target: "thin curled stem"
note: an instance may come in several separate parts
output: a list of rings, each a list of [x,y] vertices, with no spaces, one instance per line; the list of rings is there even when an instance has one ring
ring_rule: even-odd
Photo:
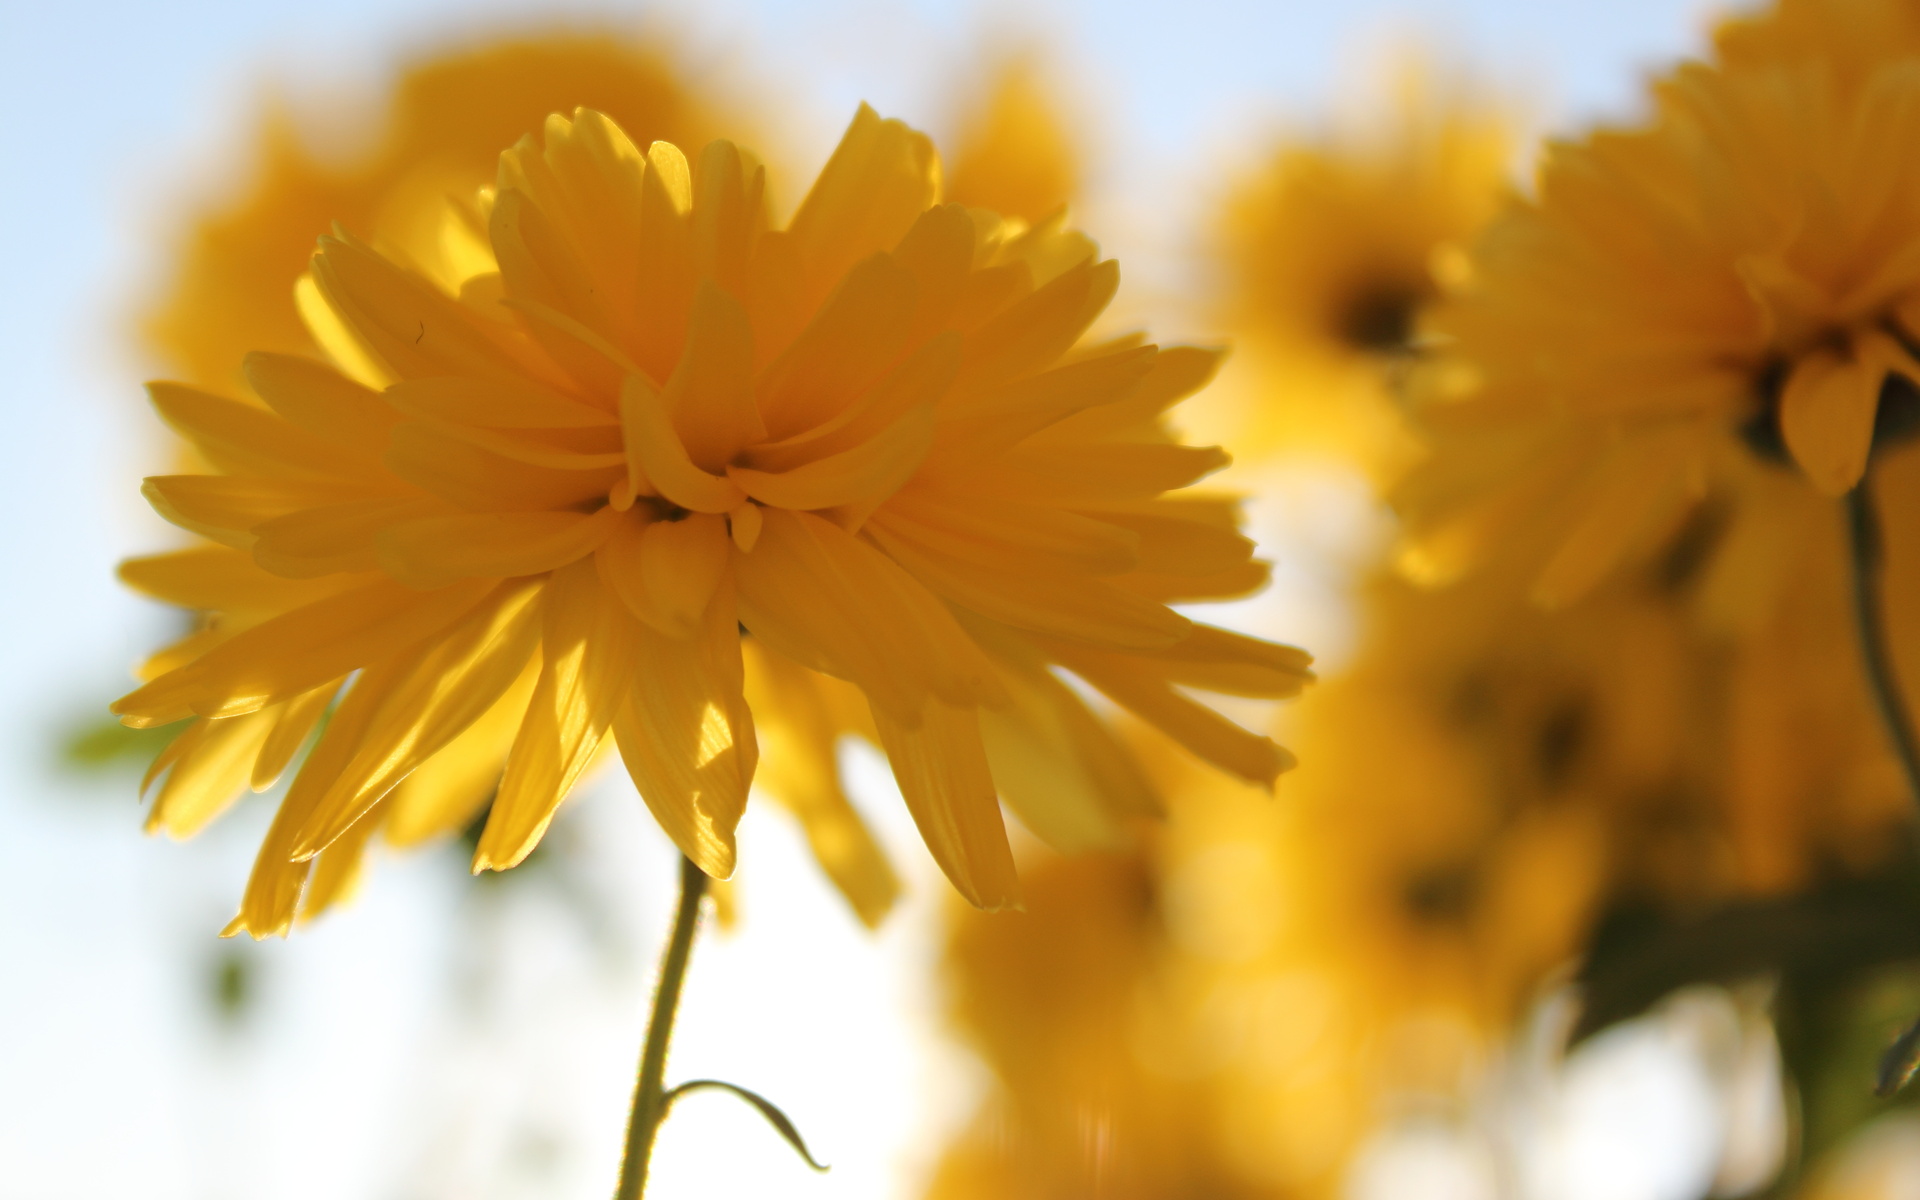
[[[683,856],[681,860],[679,901],[656,988],[633,1099],[615,1200],[640,1200],[644,1193],[652,1151],[658,1131],[670,1105],[664,1085],[664,1072],[671,1035],[708,882],[707,874]]]
[[[1869,688],[1906,778],[1910,799],[1920,806],[1920,740],[1916,739],[1910,712],[1896,678],[1885,625],[1884,599],[1881,586],[1884,563],[1884,549],[1879,517],[1874,504],[1868,474],[1845,497],[1851,561],[1855,623]]]

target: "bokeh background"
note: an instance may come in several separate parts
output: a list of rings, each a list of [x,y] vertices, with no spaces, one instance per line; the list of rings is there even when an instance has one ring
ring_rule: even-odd
[[[72,747],[174,617],[118,588],[112,563],[172,541],[136,489],[170,452],[137,387],[155,369],[134,333],[194,213],[235,193],[264,107],[284,105],[322,154],[348,159],[398,66],[423,54],[516,32],[606,31],[659,38],[685,76],[755,112],[795,182],[821,162],[859,100],[951,140],[1006,53],[1028,54],[1082,150],[1078,221],[1123,263],[1122,307],[1165,339],[1217,337],[1198,304],[1209,216],[1274,136],[1328,127],[1371,99],[1411,56],[1499,102],[1529,135],[1632,113],[1645,75],[1701,48],[1712,9],[1694,0],[1146,4],[727,0],[633,6],[356,0],[334,3],[0,5],[0,95],[12,150],[0,212],[9,247],[0,279],[6,585],[0,595],[0,1092],[0,1198],[593,1197],[608,1192],[656,953],[672,899],[673,856],[624,781],[602,776],[556,823],[553,851],[506,877],[469,880],[456,847],[382,861],[355,903],[283,942],[218,941],[269,808],[259,801],[185,845],[144,837],[128,760],[77,763]],[[907,883],[906,899],[877,935],[866,932],[819,877],[792,822],[762,803],[745,819],[737,925],[700,943],[675,1051],[674,1073],[735,1079],[779,1100],[834,1171],[812,1176],[743,1108],[706,1096],[677,1111],[659,1151],[658,1196],[918,1197],[990,1085],[988,1068],[947,1028],[940,956],[951,902],[876,757],[850,744],[845,768]],[[1753,1035],[1754,997],[1701,989],[1595,1039],[1564,1064],[1540,1053],[1467,1118],[1498,1137],[1412,1121],[1364,1146],[1337,1186],[1349,1196],[1685,1200],[1763,1180],[1785,1125],[1769,1038]],[[1271,475],[1251,511],[1276,584],[1233,618],[1302,643],[1337,668],[1353,637],[1347,588],[1383,517],[1352,474],[1303,466]],[[1565,1025],[1551,998],[1528,1018],[1543,1045]]]

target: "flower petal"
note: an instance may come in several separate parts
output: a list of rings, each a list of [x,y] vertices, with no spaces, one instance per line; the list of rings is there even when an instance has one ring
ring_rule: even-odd
[[[603,498],[620,476],[620,466],[611,464],[579,469],[537,465],[520,461],[476,444],[475,440],[444,424],[410,421],[395,427],[385,461],[394,474],[426,491],[470,512],[500,512],[561,509]]]
[[[1201,498],[1180,496],[1155,498],[1085,514],[1133,534],[1137,571],[1202,577],[1245,567],[1255,550],[1255,543],[1238,531],[1239,505],[1231,498]]]
[[[762,503],[795,510],[817,510],[849,505],[859,506],[864,514],[887,499],[912,477],[933,445],[935,432],[934,408],[930,403],[905,413],[881,434],[837,454],[807,462],[777,474],[739,467],[728,467],[726,475],[749,495]]]
[[[647,665],[635,673],[614,727],[623,762],[656,821],[688,858],[714,878],[730,878],[735,865],[735,829],[745,806],[758,759],[753,721],[745,701],[739,630],[731,586],[725,583],[713,595],[694,637],[667,637],[648,627],[637,626],[639,653]]]
[[[891,711],[900,722],[911,725],[931,695],[966,705],[1001,698],[993,668],[943,605],[914,578],[870,544],[811,514],[766,508],[762,532],[752,553],[734,553],[732,569],[739,586],[741,616],[749,631],[795,661],[856,683],[876,706]]]
[[[1060,662],[1107,696],[1164,733],[1203,760],[1239,778],[1271,788],[1280,774],[1295,765],[1295,757],[1270,739],[1247,730],[1173,689],[1159,664],[1125,655],[1059,644],[1054,647]]]
[[[295,307],[301,322],[312,340],[322,351],[328,360],[352,380],[371,389],[380,389],[393,382],[394,375],[324,295],[312,271],[308,270],[299,277],[294,288]]]
[[[1072,692],[1029,654],[1024,662],[998,657],[1011,703],[1002,709],[980,709],[978,715],[981,734],[998,792],[1033,834],[1061,853],[1073,853],[1117,847],[1125,839],[1117,817],[1157,810],[1157,798],[1130,754]]]
[[[1000,383],[1049,366],[1075,344],[1113,298],[1119,283],[1118,263],[1110,261],[1079,263],[1004,311],[968,338],[964,364],[955,390],[961,394]]]
[[[317,600],[342,589],[343,580],[291,581],[262,570],[249,555],[224,546],[196,546],[183,550],[125,560],[117,569],[121,582],[151,597],[185,608],[222,613],[261,614],[277,613]]]
[[[751,553],[757,543],[763,524],[762,507],[750,501],[744,501],[725,514],[731,539],[742,553]]]
[[[1000,571],[1080,572],[1097,575],[1120,575],[1138,566],[1140,537],[1103,515],[1088,516],[1054,506],[1006,500],[963,487],[937,488],[916,481],[915,486],[895,497],[886,507],[885,522],[911,538],[931,553]]]
[[[639,625],[601,582],[591,561],[582,560],[553,573],[545,591],[541,671],[473,861],[473,871],[508,869],[521,861],[539,841],[558,806],[592,760],[622,704],[637,661]]]
[[[386,481],[375,445],[347,447],[301,429],[272,412],[173,383],[153,382],[146,385],[152,403],[165,422],[195,446],[215,466],[225,473],[295,481],[354,481],[376,486]]]
[[[350,448],[369,462],[376,463],[398,415],[380,393],[353,381],[326,364],[298,356],[254,351],[245,358],[242,369],[254,390],[274,412],[300,430],[336,445]]]
[[[753,242],[765,226],[764,196],[765,171],[730,142],[718,139],[704,147],[692,172],[691,232],[695,266],[700,275],[735,295],[746,295]]]
[[[698,512],[725,513],[747,498],[738,486],[725,478],[704,471],[693,462],[675,427],[663,396],[643,377],[629,374],[620,391],[620,407],[628,455],[630,476],[636,495],[654,491],[681,507]]]
[[[589,428],[614,424],[617,419],[604,409],[592,407],[528,380],[445,376],[403,380],[386,389],[385,398],[398,413],[440,421],[499,429]]]
[[[313,869],[300,902],[298,918],[303,924],[316,918],[332,907],[349,900],[358,889],[368,845],[384,823],[387,807],[382,803],[329,845],[313,862]]]
[[[595,556],[602,580],[617,594],[633,614],[666,637],[693,637],[728,564],[728,535],[723,518],[712,514],[692,514],[680,522],[660,521],[644,525],[637,521],[620,521]]]
[[[882,252],[855,264],[787,350],[769,366],[761,386],[760,409],[772,438],[789,439],[832,420],[877,383],[898,361],[913,325],[916,285],[914,275]]]
[[[851,265],[874,252],[894,247],[938,197],[938,157],[929,139],[897,120],[883,120],[870,106],[862,104],[844,135],[787,227],[814,278],[836,282]]]
[[[296,861],[291,853],[296,833],[316,803],[354,756],[392,685],[397,681],[400,664],[383,662],[367,667],[351,685],[280,805],[259,850],[237,915],[223,932],[223,937],[245,932],[257,939],[288,932],[314,865],[312,859]]]
[[[446,505],[432,498],[408,497],[359,500],[315,506],[262,522],[254,528],[253,557],[262,568],[284,577],[301,579],[322,577],[342,572],[372,571],[380,567],[377,545],[379,535],[389,527],[444,512]]]
[[[496,197],[489,223],[490,240],[498,258],[508,307],[537,317],[525,324],[528,332],[584,393],[606,395],[617,385],[621,369],[591,343],[597,339],[617,346],[618,333],[600,302],[598,284],[540,204],[523,190],[524,184],[503,188]],[[561,314],[594,336],[589,339],[553,320],[539,319],[547,314]],[[530,149],[525,141],[509,155]]]
[[[389,810],[384,840],[397,847],[413,847],[439,836],[454,834],[467,827],[492,798],[501,779],[506,757],[524,717],[539,673],[538,660],[531,661],[511,687],[483,715],[433,757],[429,758],[397,785],[384,802]]]
[[[1270,642],[1195,622],[1184,639],[1160,649],[1130,651],[1131,657],[1153,661],[1154,668],[1167,682],[1225,695],[1273,699],[1294,697],[1313,679],[1311,655],[1296,647]]]
[[[353,826],[404,777],[454,739],[493,705],[517,679],[539,645],[539,587],[526,580],[505,584],[475,609],[411,656],[403,675],[395,682],[355,754],[303,821],[290,852],[294,858],[312,857]]]
[[[263,523],[310,507],[368,499],[366,489],[323,482],[307,482],[222,475],[151,476],[143,482],[142,494],[159,515],[175,525],[235,549],[250,550],[256,541],[252,529]]]
[[[619,514],[607,507],[592,514],[565,511],[484,513],[419,518],[387,528],[377,538],[380,564],[397,579],[414,588],[435,588],[460,579],[525,576],[551,571],[591,555],[610,532]]]
[[[468,581],[425,593],[388,581],[377,581],[296,609],[241,632],[190,663],[117,700],[112,708],[131,724],[165,724],[191,714],[219,717],[238,715],[286,699],[390,657],[457,620],[492,590],[492,581]]]
[[[743,643],[746,671],[746,693],[763,753],[755,784],[794,814],[801,825],[815,859],[867,927],[875,929],[899,898],[900,883],[879,843],[844,792],[838,767],[838,742],[857,718],[867,722],[865,700],[849,685],[808,670],[750,638]]]
[[[893,260],[912,274],[916,284],[915,322],[908,341],[916,342],[948,327],[948,322],[972,272],[977,237],[973,214],[962,204],[944,203],[923,211],[892,252]]]
[[[742,306],[709,280],[702,280],[695,293],[692,315],[682,356],[661,397],[691,462],[710,473],[719,473],[743,448],[766,438],[755,397],[753,331]]]
[[[649,147],[640,208],[640,273],[634,346],[637,362],[656,379],[668,377],[681,355],[697,275],[689,213],[692,206],[692,172],[681,150],[669,143],[656,141]]]
[[[934,550],[916,525],[883,509],[866,527],[867,533],[915,578],[944,598],[994,620],[1023,629],[1116,646],[1151,648],[1173,645],[1188,634],[1192,622],[1164,605],[1103,579],[1075,570],[1046,569],[1038,563],[1010,561],[997,568]]]
[[[155,797],[145,826],[149,832],[162,830],[175,839],[186,839],[199,831],[246,792],[254,762],[280,715],[276,707],[220,720],[199,718],[170,745],[165,779]]]
[[[955,395],[942,411],[941,458],[962,461],[996,455],[1053,425],[1083,411],[1117,405],[1126,400],[1150,374],[1160,351],[1154,346],[1130,346],[992,387]]]
[[[1204,387],[1217,371],[1225,355],[1221,350],[1189,346],[1173,346],[1159,349],[1147,374],[1122,400],[1090,406],[1030,436],[1028,444],[1065,445],[1106,438],[1125,437],[1130,431],[1147,428],[1175,403]]]
[[[576,315],[615,341],[625,342],[636,329],[635,290],[641,271],[640,244],[646,158],[622,129],[598,111],[581,108],[570,117],[557,113],[547,116],[540,139],[526,138],[501,156],[494,220],[490,229],[509,291]],[[504,203],[511,215],[501,218]]]
[[[1837,497],[1852,488],[1864,474],[1870,450],[1883,372],[1856,358],[1844,357],[1829,349],[1815,349],[1798,363],[1783,388],[1779,412],[1780,432],[1791,454],[1816,490]]]
[[[517,364],[457,301],[355,240],[339,234],[320,238],[320,253],[313,259],[312,276],[327,304],[394,379],[454,375],[513,378],[522,374]]]
[[[902,724],[876,705],[873,712],[876,727],[904,799],[923,838],[944,873],[969,902],[987,912],[1019,906],[1018,882],[975,710],[931,700],[916,727]]]
[[[1139,443],[1074,446],[1071,450],[1022,445],[1003,457],[1014,470],[1003,472],[996,482],[1005,496],[1096,508],[1104,503],[1149,498],[1190,485],[1230,464],[1231,459],[1219,446]]]
[[[864,394],[828,420],[785,439],[753,446],[738,460],[741,466],[767,472],[781,472],[850,450],[882,434],[905,415],[925,406],[937,406],[949,387],[959,364],[960,337],[947,331],[932,337]]]
[[[276,783],[323,718],[339,691],[339,681],[331,681],[276,706],[277,716],[271,732],[261,747],[250,774],[250,787],[256,793],[266,791]]]
[[[1690,427],[1647,434],[1603,457],[1586,485],[1581,518],[1563,540],[1532,585],[1531,599],[1543,608],[1558,609],[1577,602],[1612,571],[1657,514],[1681,497],[1691,474],[1687,466],[1700,457],[1699,440]]]

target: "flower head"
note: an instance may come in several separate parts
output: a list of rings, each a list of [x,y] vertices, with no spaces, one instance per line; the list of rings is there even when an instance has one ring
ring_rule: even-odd
[[[333,221],[361,232],[390,256],[445,274],[447,255],[471,252],[470,239],[448,236],[447,196],[470,194],[494,177],[501,147],[561,105],[584,98],[635,135],[699,142],[720,124],[721,103],[678,78],[664,45],[600,35],[550,33],[518,36],[425,57],[404,66],[383,105],[366,125],[299,127],[275,108],[262,123],[244,189],[196,219],[169,284],[141,323],[149,346],[181,378],[204,387],[245,386],[240,366],[249,349],[320,354],[295,300],[296,284],[310,316],[325,317],[307,275],[315,233]],[[899,883],[879,844],[846,797],[834,766],[834,744],[843,733],[866,733],[864,708],[831,695],[830,683],[803,671],[788,677],[749,653],[747,690],[761,712],[759,733],[779,745],[778,762],[759,777],[769,795],[796,814],[819,863],[865,923],[877,924],[898,896]],[[410,847],[462,829],[489,803],[525,706],[529,676],[462,734],[393,789],[377,831],[390,846]],[[350,841],[322,859],[302,913],[313,917],[347,893],[359,847]],[[244,761],[233,759],[224,778],[177,770],[161,785],[163,796],[201,789],[223,796],[245,787]],[[322,160],[307,147],[315,133],[368,147],[347,161]],[[278,613],[250,608],[220,613],[229,633]],[[166,816],[180,808],[164,800],[154,806],[153,824],[184,834],[194,826]],[[206,462],[182,441],[183,470],[206,470]],[[124,572],[139,587],[151,569],[137,561]]]
[[[142,321],[149,347],[185,381],[218,388],[245,381],[239,365],[251,349],[320,354],[294,297],[327,324],[307,273],[315,234],[333,222],[360,231],[390,256],[444,275],[449,254],[471,253],[471,244],[445,221],[448,195],[469,195],[496,175],[500,147],[562,105],[583,97],[634,135],[700,142],[720,123],[721,103],[678,77],[664,45],[602,35],[550,33],[518,36],[423,58],[406,65],[368,125],[298,127],[276,108],[262,124],[245,188],[196,220],[170,282]],[[833,695],[832,683],[806,672],[784,673],[749,652],[747,687],[760,713],[759,734],[779,746],[777,762],[758,777],[769,795],[797,816],[819,863],[865,923],[877,925],[898,897],[899,883],[879,844],[844,794],[834,762],[834,745],[843,734],[871,735],[863,706]],[[525,707],[524,690],[516,689],[390,793],[379,832],[389,845],[409,847],[461,830],[488,804]],[[358,847],[344,845],[318,868],[335,886],[309,886],[302,912],[315,916],[347,892]],[[315,134],[369,147],[347,162],[322,160],[307,147]],[[274,613],[228,611],[219,618],[231,630]],[[202,786],[194,772],[174,772],[163,793]],[[189,443],[181,442],[183,470],[207,469]],[[174,806],[162,802],[154,808],[154,824],[186,832],[163,817]],[[981,170],[992,176],[991,147],[981,147]],[[217,793],[243,788],[245,780],[211,787]],[[146,564],[133,563],[127,573],[137,582]],[[1026,165],[1001,163],[1000,175]]]
[[[1419,316],[1460,273],[1465,245],[1494,212],[1505,184],[1511,150],[1508,122],[1497,112],[1454,89],[1439,88],[1423,70],[1404,70],[1391,94],[1364,123],[1346,123],[1317,138],[1282,141],[1232,192],[1214,224],[1212,253],[1221,297],[1219,316],[1258,367],[1258,397],[1219,388],[1208,403],[1212,409],[1232,404],[1232,423],[1249,427],[1235,446],[1335,449],[1364,458],[1401,457],[1400,413],[1387,394],[1386,378],[1411,351]]]
[[[1517,204],[1484,238],[1469,291],[1434,321],[1455,354],[1428,382],[1436,398],[1425,409],[1439,450],[1405,497],[1425,571],[1445,575],[1526,527],[1543,529],[1536,594],[1550,604],[1581,595],[1624,554],[1660,543],[1704,489],[1784,464],[1816,495],[1840,495],[1861,480],[1871,454],[1903,431],[1920,402],[1914,351],[1920,327],[1920,169],[1904,149],[1920,134],[1920,59],[1892,44],[1870,65],[1814,42],[1793,58],[1749,53],[1725,65],[1687,64],[1656,87],[1656,116],[1642,129],[1603,132],[1549,149],[1534,200]]]
[[[686,855],[715,876],[733,871],[735,830],[759,759],[742,639],[778,674],[816,673],[857,687],[928,847],[964,895],[984,908],[1013,903],[1016,883],[995,794],[1056,845],[1101,844],[1125,814],[1153,810],[1154,792],[1088,705],[1053,673],[1061,666],[1226,771],[1271,784],[1286,752],[1185,697],[1177,686],[1261,696],[1291,694],[1307,676],[1303,653],[1190,622],[1167,602],[1240,595],[1263,581],[1228,499],[1175,494],[1226,460],[1173,439],[1161,413],[1212,373],[1213,353],[1083,337],[1116,288],[1118,270],[1079,235],[940,203],[938,162],[926,138],[863,107],[791,221],[772,226],[761,167],[729,142],[713,142],[693,162],[665,141],[642,149],[597,111],[557,117],[501,157],[497,183],[476,205],[449,207],[437,265],[404,265],[345,233],[323,239],[304,291],[309,327],[334,363],[256,353],[246,374],[263,407],[160,384],[154,402],[219,473],[149,480],[156,508],[224,546],[144,561],[129,574],[153,593],[223,616],[149,667],[150,681],[115,707],[136,725],[197,718],[167,759],[156,820],[187,829],[231,797],[203,781],[276,775],[330,705],[333,713],[282,803],[235,926],[259,935],[287,928],[315,861],[366,838],[400,783],[496,712],[516,728],[474,867],[509,868],[526,855],[609,734],[655,817]]]

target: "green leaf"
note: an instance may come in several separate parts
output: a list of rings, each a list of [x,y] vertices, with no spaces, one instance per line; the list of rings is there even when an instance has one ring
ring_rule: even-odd
[[[702,1079],[682,1083],[669,1090],[663,1098],[663,1110],[670,1110],[673,1104],[684,1095],[701,1090],[720,1090],[738,1097],[754,1107],[781,1135],[812,1169],[821,1172],[829,1171],[830,1167],[815,1160],[793,1122],[778,1106],[759,1094],[734,1084],[718,1080]]]
[[[121,767],[144,768],[185,726],[179,723],[148,729],[131,729],[109,716],[76,722],[64,732],[60,749],[60,759],[66,767],[90,771]]]

